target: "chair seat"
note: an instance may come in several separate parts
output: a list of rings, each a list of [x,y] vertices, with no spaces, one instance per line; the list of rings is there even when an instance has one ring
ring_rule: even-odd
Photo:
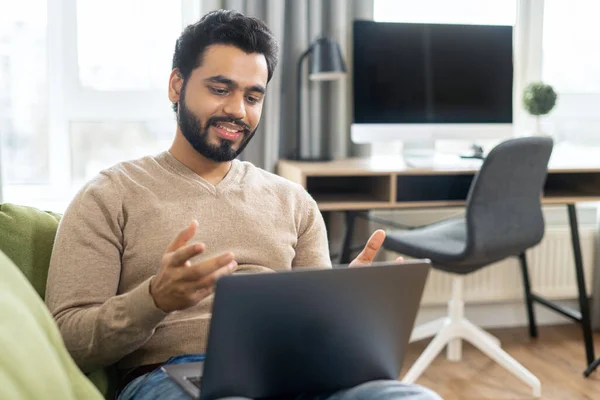
[[[436,259],[440,261],[445,260],[456,260],[465,252],[467,229],[465,219],[456,219],[437,223],[423,227],[405,231],[396,231],[388,233],[385,240],[385,247],[402,254],[408,255],[412,257]]]
[[[469,273],[484,265],[472,265],[466,254],[467,233],[466,220],[462,218],[444,221],[427,226],[406,231],[396,231],[388,233],[385,240],[385,248],[410,257],[431,259],[433,267],[449,272],[461,274]]]

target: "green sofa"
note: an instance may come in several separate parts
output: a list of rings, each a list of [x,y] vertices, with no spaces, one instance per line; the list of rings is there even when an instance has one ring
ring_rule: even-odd
[[[0,204],[0,292],[0,346],[3,350],[0,355],[0,399],[33,399],[44,398],[77,399],[114,398],[118,378],[116,368],[112,367],[96,371],[87,375],[87,379],[76,366],[66,350],[57,326],[43,302],[51,251],[61,215],[32,208],[10,204]]]

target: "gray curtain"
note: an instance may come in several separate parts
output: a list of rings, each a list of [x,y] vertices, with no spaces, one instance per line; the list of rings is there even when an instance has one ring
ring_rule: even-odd
[[[269,85],[259,130],[243,154],[241,158],[274,173],[278,160],[291,154],[295,146],[296,130],[297,81],[296,76],[298,60],[313,40],[320,36],[327,36],[339,42],[349,75],[343,80],[328,82],[308,82],[308,64],[305,60],[303,73],[304,81],[302,99],[303,106],[301,118],[303,155],[329,155],[336,159],[351,156],[367,156],[370,152],[369,146],[351,144],[349,136],[352,113],[351,105],[352,41],[352,20],[357,19],[372,19],[373,2],[364,0],[199,0],[199,15],[215,9],[233,9],[264,20],[280,43],[280,62]]]

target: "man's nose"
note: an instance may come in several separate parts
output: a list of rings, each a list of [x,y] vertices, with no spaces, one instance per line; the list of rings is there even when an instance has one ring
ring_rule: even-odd
[[[223,111],[228,115],[236,119],[244,119],[246,116],[245,106],[244,99],[244,95],[235,95],[229,97]]]

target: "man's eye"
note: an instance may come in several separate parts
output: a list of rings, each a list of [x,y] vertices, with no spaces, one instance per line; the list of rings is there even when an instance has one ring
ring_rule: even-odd
[[[260,102],[260,99],[256,97],[252,96],[247,96],[247,101],[251,104],[256,104]]]
[[[221,95],[225,95],[229,92],[228,91],[227,89],[223,89],[212,87],[210,87],[210,89],[214,94]]]

